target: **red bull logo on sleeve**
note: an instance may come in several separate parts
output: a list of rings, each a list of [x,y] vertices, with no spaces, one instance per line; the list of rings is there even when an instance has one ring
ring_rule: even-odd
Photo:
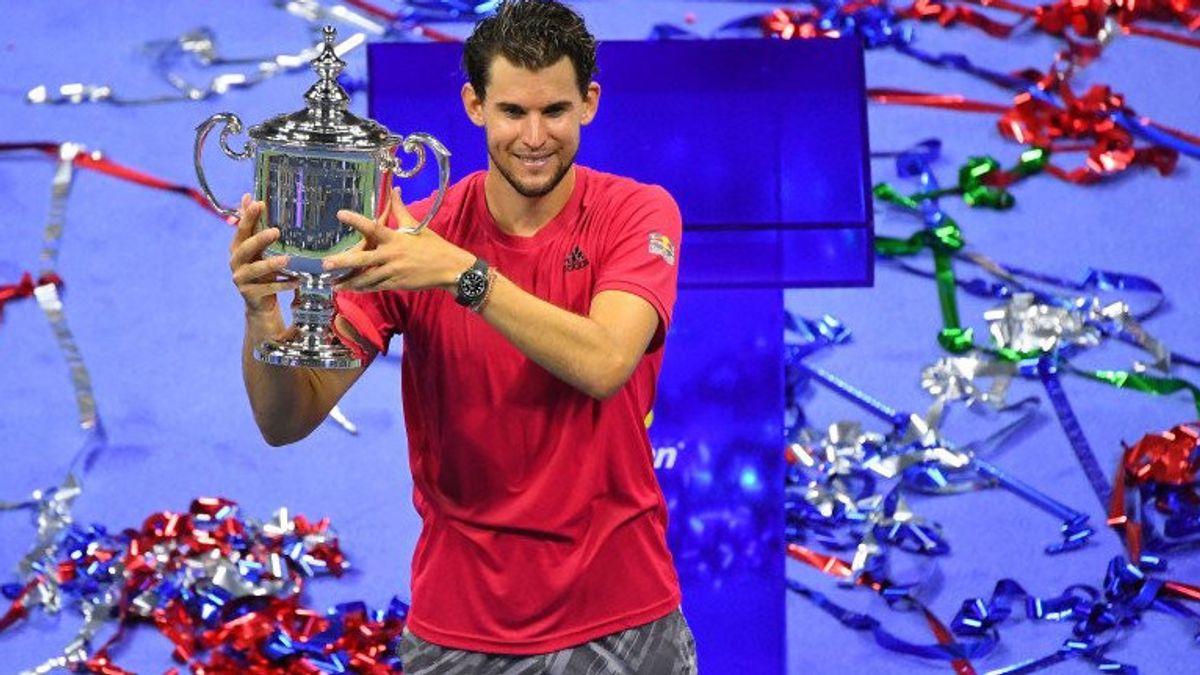
[[[668,236],[656,231],[649,234],[649,252],[660,257],[670,265],[674,265],[676,260],[675,248]]]

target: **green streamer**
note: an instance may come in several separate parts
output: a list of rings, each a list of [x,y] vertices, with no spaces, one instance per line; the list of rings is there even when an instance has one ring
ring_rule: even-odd
[[[1015,197],[1003,186],[993,185],[995,175],[1017,177],[1006,181],[1010,184],[1016,180],[1041,172],[1048,163],[1050,154],[1048,150],[1041,148],[1029,148],[1019,156],[1017,165],[1005,172],[997,160],[989,156],[971,157],[959,170],[959,185],[926,193],[917,193],[904,199],[915,204],[926,199],[935,199],[943,196],[955,194],[961,195],[967,205],[973,207],[1007,210],[1015,204]]]
[[[934,276],[944,325],[938,335],[938,342],[946,351],[957,354],[978,350],[1002,360],[1014,363],[1040,358],[1045,352],[1038,350],[1022,352],[1007,348],[987,348],[975,346],[972,329],[962,327],[957,304],[956,282],[951,256],[965,246],[960,227],[952,218],[938,210],[938,225],[923,228],[906,238],[876,236],[875,253],[882,257],[908,257],[917,255],[928,249],[934,257]],[[987,184],[988,177],[1001,170],[998,162],[990,157],[971,157],[960,170],[958,187],[905,196],[887,182],[874,185],[873,194],[879,200],[911,210],[922,216],[929,216],[921,203],[948,194],[961,193],[968,206],[1003,210],[1011,207],[1016,200],[1006,189]],[[1192,396],[1197,413],[1200,417],[1200,387],[1179,378],[1154,376],[1135,372],[1106,370],[1088,371],[1070,367],[1072,372],[1119,388],[1157,395],[1167,395],[1187,390]],[[1031,148],[1022,153],[1016,166],[1007,173],[1024,177],[1043,171],[1048,163],[1050,152],[1040,148]]]
[[[963,248],[964,244],[960,228],[952,218],[941,212],[940,224],[935,227],[922,229],[906,239],[876,237],[875,248],[877,254],[887,257],[909,256],[917,254],[928,248],[934,256],[935,276],[943,322],[943,327],[938,336],[938,343],[950,353],[962,354],[974,348],[972,330],[962,328],[957,303],[956,283],[952,262],[953,253]],[[903,196],[892,186],[886,183],[875,185],[873,192],[881,200],[919,211],[921,206],[910,197]]]
[[[1200,387],[1180,378],[1170,377],[1161,377],[1134,372],[1107,370],[1089,371],[1074,369],[1077,373],[1094,380],[1107,383],[1118,388],[1127,389],[1160,396],[1173,394],[1182,391],[1188,391],[1192,396],[1197,415],[1200,416]]]

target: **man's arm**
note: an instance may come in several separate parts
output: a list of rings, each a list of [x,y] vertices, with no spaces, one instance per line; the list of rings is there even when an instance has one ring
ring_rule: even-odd
[[[286,332],[277,298],[278,293],[297,288],[298,282],[281,280],[278,274],[288,260],[284,255],[262,260],[262,251],[280,236],[277,228],[271,228],[253,235],[254,229],[263,209],[262,203],[251,203],[247,194],[242,203],[242,216],[231,247],[230,264],[233,279],[245,303],[245,330],[242,354],[243,378],[255,419],[264,439],[273,446],[288,444],[306,437],[323,421],[333,406],[366,369],[324,370],[274,366],[258,362],[253,355],[254,347],[264,340],[278,338]],[[353,335],[348,323],[339,318],[339,329]],[[368,358],[374,358],[374,350],[368,346]]]
[[[658,328],[659,316],[650,303],[634,294],[615,290],[599,292],[593,299],[588,316],[579,315],[542,300],[498,274],[481,316],[503,334],[518,350],[563,381],[599,400],[618,392],[631,375]],[[360,291],[440,289],[454,294],[457,275],[472,265],[476,256],[450,243],[428,228],[415,235],[393,231],[381,223],[344,210],[339,215],[342,221],[364,233],[363,246],[324,260],[325,269],[358,268],[360,272],[339,284],[338,289]],[[396,191],[392,192],[388,208],[406,225],[414,225]]]
[[[659,318],[656,311],[647,301],[633,294],[615,290],[598,293],[593,299],[588,317],[582,316],[558,307],[527,292],[497,273],[489,299],[480,314],[521,352],[557,377],[592,397],[602,400],[614,395],[628,380],[647,348],[658,326]]]

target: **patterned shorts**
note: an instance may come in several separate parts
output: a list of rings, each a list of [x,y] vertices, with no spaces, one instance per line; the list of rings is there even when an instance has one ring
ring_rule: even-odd
[[[406,629],[403,634],[400,649],[405,675],[695,675],[697,670],[694,638],[681,612],[677,610],[660,620],[609,635],[584,644],[552,653],[528,656],[501,655],[442,648],[419,638]]]

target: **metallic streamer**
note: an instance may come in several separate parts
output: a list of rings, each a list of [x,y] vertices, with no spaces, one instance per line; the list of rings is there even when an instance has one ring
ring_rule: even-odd
[[[89,373],[74,335],[69,326],[57,284],[45,283],[34,288],[34,295],[49,323],[68,368],[77,406],[79,425],[87,434],[87,439],[72,461],[70,471],[79,470],[81,463],[85,465],[90,457],[106,444],[106,437],[99,413]],[[58,163],[52,184],[51,203],[43,237],[43,247],[40,255],[41,277],[56,278],[56,269],[65,223],[66,205],[74,179],[74,166],[77,157],[86,150],[78,144],[64,143],[59,148]],[[98,158],[98,153],[90,153],[93,158]]]
[[[1031,293],[1018,293],[1005,305],[986,311],[983,316],[989,324],[989,332],[996,346],[1020,354],[1047,353],[1069,345],[1090,347],[1099,344],[1101,335],[1097,329],[1087,323],[1086,319],[1080,312],[1060,307],[1038,303]]]
[[[275,5],[283,9],[289,13],[313,24],[323,24],[333,22],[345,23],[353,26],[358,30],[364,31],[376,36],[383,35],[388,32],[389,24],[385,22],[381,22],[354,10],[343,4],[332,4],[320,2],[316,0],[275,0]]]
[[[108,103],[119,106],[143,105],[194,100],[203,100],[224,94],[231,90],[249,88],[277,75],[307,68],[317,53],[319,43],[296,54],[282,54],[258,60],[252,72],[233,72],[216,75],[206,83],[194,83],[181,72],[175,69],[178,56],[188,53],[195,54],[202,64],[209,63],[216,65],[246,63],[251,59],[227,59],[216,54],[212,32],[207,29],[198,29],[166,43],[151,43],[149,50],[157,52],[156,62],[161,74],[178,93],[147,96],[122,96],[115,92],[113,85],[73,83],[59,86],[40,85],[27,92],[27,101],[32,104],[56,104]],[[340,57],[362,45],[366,39],[365,33],[359,32],[351,35],[337,45],[335,51]]]

